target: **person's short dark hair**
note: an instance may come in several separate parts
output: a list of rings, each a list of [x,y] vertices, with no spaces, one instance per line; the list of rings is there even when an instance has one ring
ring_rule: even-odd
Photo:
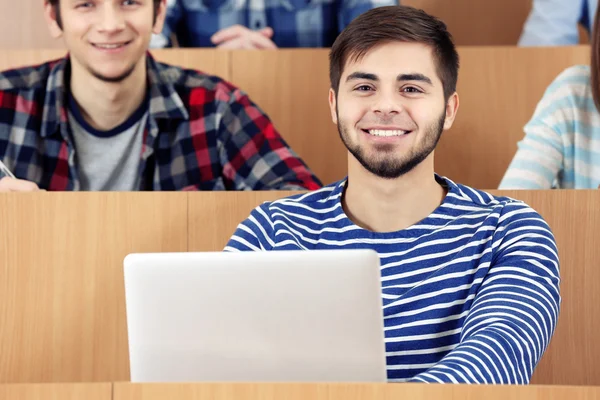
[[[421,10],[406,6],[387,6],[376,8],[366,12],[354,19],[341,33],[333,44],[330,54],[330,75],[331,87],[337,94],[342,73],[347,60],[357,61],[364,57],[366,53],[377,45],[394,42],[402,42],[421,43],[432,47],[438,75],[443,85],[444,94],[446,101],[456,90],[459,65],[459,57],[451,35],[448,31],[445,23]]]
[[[61,18],[59,4],[60,0],[48,0],[48,1],[54,8],[57,23],[60,29],[62,29],[62,20]],[[154,4],[154,10],[153,25],[155,22],[159,7],[162,0],[153,0]]]

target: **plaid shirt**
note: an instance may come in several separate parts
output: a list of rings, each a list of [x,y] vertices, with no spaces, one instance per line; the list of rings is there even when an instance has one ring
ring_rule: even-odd
[[[140,190],[211,190],[314,189],[320,187],[320,183],[281,138],[266,115],[250,101],[246,94],[219,78],[158,63],[149,54],[147,64],[150,99],[150,111],[144,134],[140,166]],[[40,188],[50,190],[79,190],[80,186],[75,160],[76,152],[68,124],[65,94],[70,59],[66,58],[37,66],[0,72],[0,158],[18,178],[36,182]]]
[[[170,45],[170,37],[174,32],[181,47],[214,47],[209,38],[219,30],[238,24],[257,30],[268,26],[274,29],[273,41],[279,47],[331,47],[337,36],[355,17],[375,7],[398,4],[398,0],[169,0],[166,20],[162,34],[153,36],[151,47],[162,47]]]

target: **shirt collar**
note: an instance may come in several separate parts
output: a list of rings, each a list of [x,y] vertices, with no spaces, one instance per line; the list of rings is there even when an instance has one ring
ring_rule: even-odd
[[[182,99],[176,90],[175,85],[180,83],[185,79],[185,75],[181,69],[156,62],[149,52],[147,58],[148,81],[150,86],[150,114],[153,119],[178,119],[189,120],[189,114]]]

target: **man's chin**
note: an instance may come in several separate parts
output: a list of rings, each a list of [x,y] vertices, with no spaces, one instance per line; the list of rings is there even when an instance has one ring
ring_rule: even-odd
[[[102,71],[94,69],[91,69],[90,72],[94,77],[104,82],[111,83],[119,83],[123,81],[129,77],[133,72],[135,68],[135,64],[134,66],[116,71],[115,70],[109,71]]]

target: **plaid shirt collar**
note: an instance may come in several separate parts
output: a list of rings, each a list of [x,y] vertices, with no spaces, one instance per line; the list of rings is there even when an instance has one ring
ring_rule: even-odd
[[[189,120],[189,114],[181,98],[175,89],[174,84],[183,76],[178,68],[170,68],[155,61],[151,54],[147,52],[147,78],[150,90],[150,121],[149,132],[153,139],[158,135],[158,127],[155,120],[162,119],[176,119]],[[61,134],[64,140],[68,141],[66,97],[68,71],[70,67],[70,60],[68,56],[57,61],[52,68],[47,81],[43,120],[45,121],[40,130],[40,135],[44,138],[57,133]]]

